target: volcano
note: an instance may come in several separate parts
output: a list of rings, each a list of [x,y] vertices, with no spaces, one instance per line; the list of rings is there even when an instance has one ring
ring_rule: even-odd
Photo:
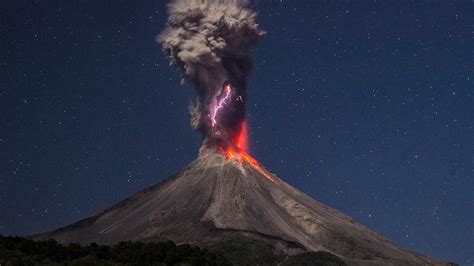
[[[336,210],[319,203],[282,180],[261,166],[258,168],[247,160],[237,160],[216,152],[202,155],[174,176],[143,190],[111,207],[93,216],[57,230],[35,236],[36,239],[55,239],[62,243],[86,243],[113,244],[125,240],[142,241],[156,241],[171,240],[177,243],[186,243],[206,247],[211,247],[237,239],[246,243],[256,243],[269,247],[274,254],[290,255],[312,251],[325,251],[336,255],[350,265],[449,265],[447,263],[426,257],[403,249]]]

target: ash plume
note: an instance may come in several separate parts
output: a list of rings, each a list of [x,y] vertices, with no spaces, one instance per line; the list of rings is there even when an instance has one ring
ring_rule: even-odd
[[[235,140],[245,118],[245,106],[247,83],[253,64],[250,52],[250,48],[258,43],[265,35],[256,22],[256,13],[248,7],[248,1],[230,0],[175,0],[168,4],[168,18],[166,28],[158,35],[156,39],[170,59],[170,64],[178,67],[182,72],[184,82],[192,82],[197,94],[196,100],[189,108],[191,115],[191,126],[202,134],[204,141],[204,146],[210,143],[215,143],[214,139],[220,138],[227,142]],[[215,109],[224,91],[224,86],[231,86],[232,90],[229,101],[216,117]],[[215,128],[216,120],[218,124]]]

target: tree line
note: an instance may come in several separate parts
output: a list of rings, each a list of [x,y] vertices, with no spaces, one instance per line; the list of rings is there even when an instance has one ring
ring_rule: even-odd
[[[27,238],[11,236],[0,236],[0,265],[101,265],[230,265],[227,259],[223,256],[195,246],[187,245],[176,245],[173,241],[161,242],[152,242],[148,243],[127,241],[111,246],[99,245],[94,243],[84,246],[76,244],[63,245],[52,239],[44,241],[34,241]]]

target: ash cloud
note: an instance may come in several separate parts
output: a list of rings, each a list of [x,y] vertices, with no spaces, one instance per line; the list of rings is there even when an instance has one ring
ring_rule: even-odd
[[[216,99],[221,92],[223,85],[227,82],[231,83],[237,95],[242,96],[243,101],[231,105],[226,111],[225,118],[221,120],[221,125],[231,137],[240,129],[242,122],[245,118],[245,105],[247,82],[253,65],[250,53],[250,48],[258,43],[265,35],[256,22],[256,13],[248,7],[248,1],[228,0],[175,0],[168,4],[168,21],[165,29],[158,35],[156,39],[170,59],[170,64],[178,67],[182,72],[184,82],[191,82],[197,93],[196,102],[189,107],[191,115],[191,126],[203,134],[204,139],[212,138],[212,130],[209,119],[210,107],[216,103]]]

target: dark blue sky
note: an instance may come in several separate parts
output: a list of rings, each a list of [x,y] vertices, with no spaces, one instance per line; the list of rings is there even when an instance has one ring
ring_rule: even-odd
[[[472,1],[280,1],[262,0],[252,4],[259,13],[259,23],[268,33],[267,38],[254,51],[256,66],[249,85],[248,117],[251,137],[251,154],[279,176],[317,200],[338,209],[404,247],[427,255],[468,265],[474,262],[474,125],[472,30],[474,9]],[[196,157],[201,137],[190,129],[187,106],[193,97],[192,87],[179,85],[179,73],[168,66],[168,62],[154,38],[163,29],[166,17],[164,1],[45,1],[38,0],[5,2],[0,9],[0,234],[28,234],[54,229],[90,215],[113,203],[178,171]]]

